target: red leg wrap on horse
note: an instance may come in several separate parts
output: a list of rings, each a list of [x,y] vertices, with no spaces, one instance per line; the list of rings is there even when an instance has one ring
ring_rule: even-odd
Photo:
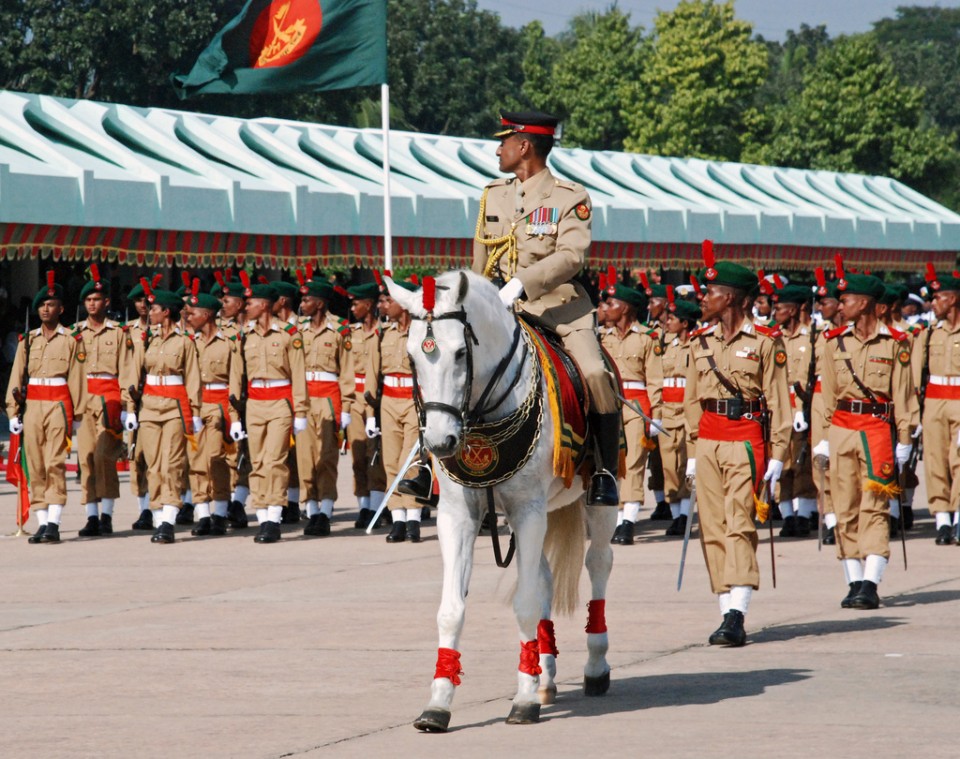
[[[460,685],[461,681],[460,676],[463,672],[460,666],[460,652],[453,649],[445,648],[438,648],[438,655],[434,678],[447,678],[456,686]]]
[[[540,654],[545,654],[558,656],[553,620],[541,619],[538,625],[537,637],[539,650]]]
[[[585,630],[588,633],[603,633],[607,632],[607,628],[605,620],[605,599],[591,600],[588,604],[588,621]]]
[[[536,676],[540,675],[542,671],[539,665],[539,648],[537,639],[521,643],[521,648],[519,670],[524,673],[532,676]]]

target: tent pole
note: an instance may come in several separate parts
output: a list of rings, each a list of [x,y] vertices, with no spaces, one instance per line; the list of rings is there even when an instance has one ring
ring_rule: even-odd
[[[393,269],[392,255],[391,194],[390,171],[389,112],[389,86],[386,82],[381,87],[382,119],[383,147],[383,190],[384,194],[383,207],[384,220],[383,224],[384,234],[384,269],[389,270]]]

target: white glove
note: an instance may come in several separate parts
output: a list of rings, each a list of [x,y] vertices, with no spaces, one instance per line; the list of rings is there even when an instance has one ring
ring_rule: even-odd
[[[374,417],[370,417],[366,420],[365,427],[366,436],[371,439],[379,436],[382,433],[376,424],[376,420]]]
[[[204,424],[203,419],[197,416],[193,416],[192,421],[193,431],[195,435],[199,434],[203,428]]]
[[[773,488],[782,476],[783,468],[783,462],[776,459],[770,459],[763,480],[769,482],[771,489]]]
[[[691,479],[695,478],[696,468],[696,462],[695,458],[688,458],[685,475],[687,479]]]
[[[9,423],[9,429],[10,433],[15,435],[20,434],[23,430],[23,426],[21,420],[17,416],[10,418]]]
[[[809,426],[802,411],[797,411],[794,418],[793,429],[797,432],[804,432],[808,430]]]
[[[812,453],[815,458],[821,456],[829,459],[829,444],[827,440],[822,440],[812,449]]]
[[[136,430],[139,426],[138,423],[137,416],[135,412],[128,412],[126,419],[124,422],[124,427],[126,430],[131,432]]]
[[[505,307],[510,308],[523,293],[523,285],[518,277],[514,277],[499,290],[499,296],[502,303]]]
[[[305,417],[295,417],[293,423],[293,430],[294,436],[307,429],[307,421]]]
[[[912,438],[916,440],[920,438],[922,433],[922,424],[918,424],[918,425],[915,431],[912,436]]]
[[[348,412],[341,412],[340,419],[340,429],[347,429],[352,421],[351,414]]]
[[[247,436],[243,429],[241,422],[237,421],[232,423],[230,427],[229,434],[231,438],[234,442],[238,442],[246,438]]]
[[[899,466],[904,466],[907,462],[910,456],[914,444],[909,444],[897,443],[895,449],[895,458]]]
[[[650,440],[656,437],[661,433],[661,428],[658,422],[655,420],[648,425],[649,431],[647,436]]]

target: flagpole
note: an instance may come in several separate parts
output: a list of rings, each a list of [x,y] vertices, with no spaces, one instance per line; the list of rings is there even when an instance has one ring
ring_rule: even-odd
[[[384,197],[383,202],[384,226],[384,269],[392,271],[392,234],[390,164],[389,119],[389,86],[386,82],[381,87],[383,158],[383,187]]]

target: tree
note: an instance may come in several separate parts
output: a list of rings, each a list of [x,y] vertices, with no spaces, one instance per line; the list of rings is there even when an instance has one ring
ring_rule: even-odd
[[[558,39],[546,36],[541,21],[532,21],[522,28],[520,44],[523,53],[522,64],[523,81],[518,105],[523,109],[529,108],[545,111],[552,111],[557,108],[556,89],[553,79],[553,68],[563,53],[562,44]]]
[[[716,3],[711,0],[682,0],[673,12],[660,12],[656,17],[649,58],[637,82],[627,86],[622,114],[628,129],[625,147],[630,150],[656,154],[731,160],[739,159],[741,151],[741,134],[752,113],[751,103],[766,74],[767,56],[764,44],[751,40],[752,25],[735,18],[733,2]]]
[[[753,141],[744,152],[745,160],[804,168],[891,175],[927,192],[943,189],[942,170],[956,160],[953,137],[923,123],[923,90],[900,82],[889,60],[882,55],[875,38],[868,34],[838,38],[830,48],[823,51],[804,76],[802,89],[771,115],[771,133]]]
[[[586,13],[573,18],[570,29],[570,46],[553,65],[552,87],[558,110],[566,117],[562,139],[565,145],[596,149],[622,150],[627,133],[626,125],[620,115],[626,106],[624,98],[628,85],[636,81],[643,69],[643,47],[642,28],[631,28],[629,17],[613,6],[604,13]]]

